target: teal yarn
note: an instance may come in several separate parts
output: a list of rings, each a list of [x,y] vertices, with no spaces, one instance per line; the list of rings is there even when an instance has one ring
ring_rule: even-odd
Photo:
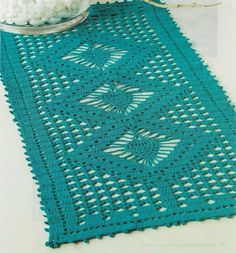
[[[172,19],[167,10],[155,8],[141,1],[92,5],[89,18],[73,30],[46,36],[25,36],[2,33],[2,56],[1,77],[6,89],[11,111],[19,128],[34,177],[39,187],[42,209],[45,213],[49,235],[48,246],[55,248],[64,243],[83,241],[138,230],[183,224],[192,221],[230,217],[236,213],[235,190],[235,110],[216,79],[211,73]]]

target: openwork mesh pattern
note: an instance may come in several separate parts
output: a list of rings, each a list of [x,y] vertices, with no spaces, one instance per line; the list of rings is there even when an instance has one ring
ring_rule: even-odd
[[[194,220],[200,220],[225,216],[229,217],[236,213],[235,200],[235,152],[232,148],[235,144],[235,113],[222,89],[186,39],[180,32],[166,10],[155,8],[142,2],[136,1],[92,6],[90,17],[75,29],[55,35],[41,36],[2,35],[2,77],[8,93],[8,99],[26,147],[27,156],[38,184],[42,207],[46,214],[49,234],[48,246],[55,247],[67,242],[82,241],[122,232],[182,224]]]

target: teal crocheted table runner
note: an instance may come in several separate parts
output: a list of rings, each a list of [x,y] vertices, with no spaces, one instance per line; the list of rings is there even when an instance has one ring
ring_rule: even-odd
[[[27,155],[36,181],[39,187],[42,209],[45,213],[49,235],[48,247],[57,247],[66,242],[84,241],[108,235],[113,236],[118,233],[157,227],[184,224],[189,221],[203,220],[209,218],[230,217],[236,213],[235,168],[235,112],[228,99],[215,79],[173,21],[167,10],[156,8],[143,2],[136,1],[92,6],[89,18],[75,29],[58,34],[43,36],[27,36],[2,34],[2,79],[7,90],[10,107],[24,141]]]

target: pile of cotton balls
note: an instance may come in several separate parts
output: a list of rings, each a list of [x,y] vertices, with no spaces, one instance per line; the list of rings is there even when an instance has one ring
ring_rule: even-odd
[[[53,24],[57,23],[63,19],[73,17],[81,11],[79,10],[84,10],[88,7],[89,0],[0,0],[0,22],[5,22],[9,24],[24,25],[30,24],[36,26],[42,25],[46,23]]]

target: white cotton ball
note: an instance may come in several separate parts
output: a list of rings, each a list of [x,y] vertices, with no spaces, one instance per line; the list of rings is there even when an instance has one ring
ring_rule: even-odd
[[[43,20],[39,19],[33,19],[29,20],[29,22],[30,24],[35,26],[39,26],[44,24]]]
[[[14,22],[15,24],[20,25],[27,25],[28,21],[27,23],[27,20],[23,19],[15,19]]]
[[[60,18],[50,18],[49,20],[48,18],[48,23],[52,24],[56,24],[57,23],[62,19]]]
[[[22,25],[29,24],[37,26],[45,23],[49,23],[54,24],[58,22],[64,18],[69,18],[74,16],[80,12],[81,8],[88,6],[90,0],[0,0],[0,22],[5,22],[10,24],[14,23],[18,25]]]

